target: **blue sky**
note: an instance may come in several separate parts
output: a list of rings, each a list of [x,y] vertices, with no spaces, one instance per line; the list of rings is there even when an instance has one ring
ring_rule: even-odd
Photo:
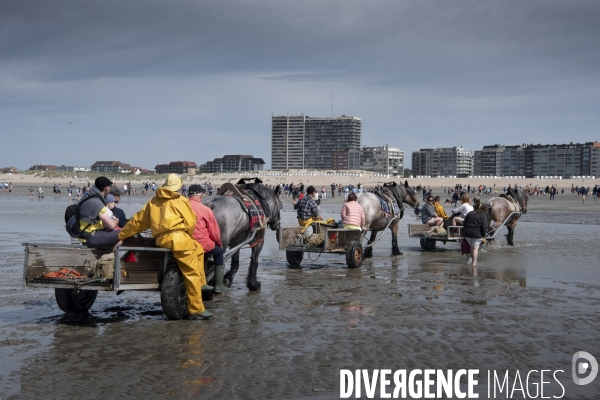
[[[226,154],[251,154],[270,163],[271,115],[331,116],[331,95],[334,91],[334,115],[357,115],[363,121],[363,145],[397,145],[409,153],[420,148],[461,146],[472,151],[489,144],[556,143],[593,141],[599,139],[600,105],[600,1],[521,1],[352,1],[109,1],[40,1],[4,0],[0,2],[0,167],[13,165],[22,170],[35,163],[89,165],[98,160],[117,160],[146,168],[178,159],[201,163]]]

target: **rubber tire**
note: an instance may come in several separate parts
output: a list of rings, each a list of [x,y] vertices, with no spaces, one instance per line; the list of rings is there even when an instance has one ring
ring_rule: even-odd
[[[56,301],[61,310],[68,313],[86,313],[91,308],[95,301],[98,293],[97,291],[55,288],[55,295]]]
[[[165,274],[162,280],[161,287],[161,303],[163,311],[169,320],[180,320],[189,316],[187,304],[187,295],[183,278],[181,273],[178,268],[170,268]]]
[[[421,248],[426,251],[431,251],[435,249],[436,245],[436,241],[434,240],[423,238],[421,238],[420,241]]]
[[[300,267],[303,260],[303,251],[286,251],[286,259],[289,265],[293,267]]]
[[[362,246],[360,242],[353,242],[351,246],[347,249],[346,254],[346,262],[349,269],[354,269],[360,267],[364,258],[364,254]]]

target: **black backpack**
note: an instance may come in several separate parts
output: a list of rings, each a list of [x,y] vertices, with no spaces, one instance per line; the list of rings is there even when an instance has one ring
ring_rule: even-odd
[[[65,227],[67,232],[71,237],[76,238],[88,239],[90,235],[89,233],[85,232],[91,224],[89,224],[82,230],[80,229],[79,218],[79,209],[82,204],[88,200],[93,198],[97,198],[101,200],[105,204],[104,198],[99,194],[92,194],[94,195],[89,195],[83,198],[80,202],[70,205],[66,208],[64,217],[66,226]]]

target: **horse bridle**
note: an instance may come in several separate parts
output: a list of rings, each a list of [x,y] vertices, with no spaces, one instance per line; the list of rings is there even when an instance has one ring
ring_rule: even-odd
[[[269,200],[265,199],[265,204],[262,206],[264,210],[266,207],[265,214],[269,219],[267,225],[273,230],[279,229],[280,223],[280,211],[282,207],[280,209],[280,202],[277,195],[273,191],[272,195],[275,203],[275,213],[271,213],[271,209],[269,206],[268,201]],[[272,217],[275,216],[276,212],[277,217],[275,222]]]
[[[514,190],[511,190],[510,193],[511,197],[513,197],[518,205],[522,213],[526,213],[527,211],[526,207],[524,206],[525,202],[524,194],[518,189]]]
[[[274,198],[275,202],[275,207],[277,215],[277,220],[275,224],[272,219],[269,219],[269,221],[267,225],[273,230],[275,230],[279,229],[281,217],[280,216],[281,209],[284,206],[281,202],[281,207],[280,209],[280,201],[277,196],[273,193]]]

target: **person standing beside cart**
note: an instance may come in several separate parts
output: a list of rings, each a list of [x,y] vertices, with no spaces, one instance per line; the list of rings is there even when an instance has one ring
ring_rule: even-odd
[[[161,188],[157,188],[155,196],[139,211],[128,222],[118,235],[119,239],[123,240],[145,230],[150,229],[158,247],[167,248],[171,250],[183,275],[188,301],[188,311],[191,319],[208,319],[212,317],[212,313],[206,311],[202,301],[201,289],[214,289],[207,285],[204,270],[204,251],[198,242],[193,239],[196,223],[196,217],[187,198],[178,193],[183,184],[182,179],[175,174],[170,174]]]

